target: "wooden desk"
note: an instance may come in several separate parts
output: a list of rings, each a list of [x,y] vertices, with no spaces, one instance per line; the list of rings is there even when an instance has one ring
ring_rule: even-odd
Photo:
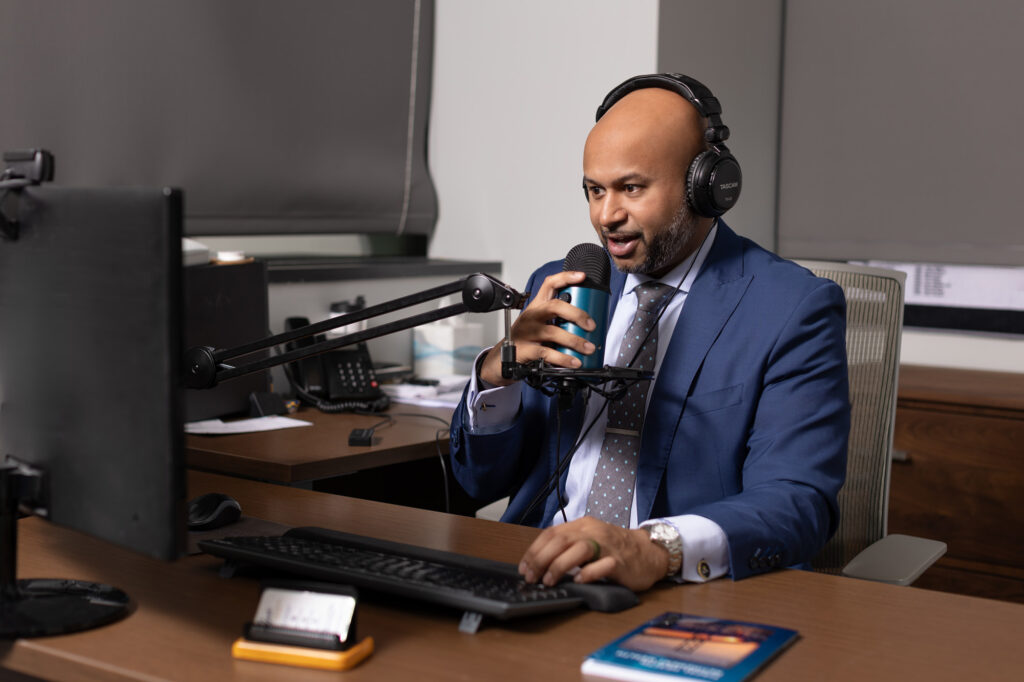
[[[24,673],[58,680],[330,680],[571,680],[580,678],[579,665],[586,654],[643,621],[669,610],[775,624],[800,630],[802,638],[757,676],[758,682],[806,680],[1017,680],[1024,667],[1024,605],[787,570],[739,581],[719,580],[704,585],[662,586],[644,594],[640,606],[615,615],[580,611],[497,624],[489,621],[475,636],[457,631],[460,614],[413,603],[399,604],[364,599],[360,607],[360,631],[375,638],[377,652],[359,667],[341,675],[237,660],[229,656],[230,645],[254,611],[260,588],[253,580],[217,577],[218,560],[198,555],[171,564],[150,560],[33,518],[20,521],[19,576],[56,576],[110,582],[126,590],[138,602],[137,612],[121,622],[90,632],[0,645],[0,665]],[[189,473],[190,495],[218,489],[235,495],[249,514],[291,525],[315,524],[506,561],[516,561],[536,530],[196,472]]]
[[[900,368],[889,513],[889,531],[938,539],[947,542],[948,553],[915,582],[916,586],[1024,603],[1024,507],[1019,503],[1024,484],[1024,374],[904,365]]]
[[[380,416],[365,416],[348,413],[326,414],[311,408],[303,408],[293,417],[312,422],[313,426],[255,433],[219,436],[186,435],[186,463],[192,468],[267,481],[290,484],[324,479],[377,467],[437,457],[438,439],[443,453],[447,453],[448,431],[435,438],[438,430],[445,427],[432,416],[450,423],[452,410],[445,408],[426,408],[396,403]],[[349,434],[353,428],[366,428],[380,421],[388,414],[395,415],[395,424],[377,429],[373,445],[369,447],[347,445]],[[421,417],[401,415],[426,415]]]

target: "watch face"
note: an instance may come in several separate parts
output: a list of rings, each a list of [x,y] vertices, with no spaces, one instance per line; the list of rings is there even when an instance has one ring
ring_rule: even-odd
[[[665,549],[669,554],[669,566],[666,575],[671,576],[678,572],[681,565],[682,557],[682,550],[681,539],[678,532],[675,527],[663,522],[659,522],[645,526],[649,533],[652,541],[658,544]]]

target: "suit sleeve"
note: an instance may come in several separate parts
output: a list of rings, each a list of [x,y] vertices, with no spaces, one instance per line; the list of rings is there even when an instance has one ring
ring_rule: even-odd
[[[806,563],[817,553],[834,532],[838,523],[837,495],[845,477],[850,418],[845,332],[845,300],[841,289],[831,281],[823,280],[796,305],[770,350],[742,468],[742,492],[689,510],[715,521],[728,536],[730,571],[734,580],[775,568]]]

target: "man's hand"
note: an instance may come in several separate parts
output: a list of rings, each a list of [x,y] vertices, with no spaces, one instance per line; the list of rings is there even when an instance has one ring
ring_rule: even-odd
[[[645,590],[666,575],[670,556],[665,549],[650,541],[648,531],[641,529],[625,529],[586,516],[565,524],[545,529],[528,548],[519,565],[519,571],[528,582],[542,582],[546,585],[555,585],[571,568],[582,567],[573,579],[577,582],[591,582],[605,577],[636,591]]]
[[[516,362],[524,363],[541,358],[551,365],[569,368],[579,367],[581,363],[578,359],[558,351],[546,344],[569,348],[584,354],[592,354],[596,348],[593,343],[549,323],[555,318],[561,318],[591,332],[597,324],[585,311],[557,298],[557,291],[581,282],[586,278],[583,272],[564,271],[547,277],[531,303],[517,318],[511,329],[512,340],[516,347]],[[501,376],[501,341],[489,351],[481,366],[480,378],[493,385],[509,385],[512,381]]]

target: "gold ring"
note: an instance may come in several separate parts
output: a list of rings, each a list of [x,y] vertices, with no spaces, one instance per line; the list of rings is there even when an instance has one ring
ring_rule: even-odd
[[[592,547],[592,556],[590,560],[591,562],[596,561],[600,557],[601,553],[601,546],[596,540],[592,539],[588,539],[588,541]]]

